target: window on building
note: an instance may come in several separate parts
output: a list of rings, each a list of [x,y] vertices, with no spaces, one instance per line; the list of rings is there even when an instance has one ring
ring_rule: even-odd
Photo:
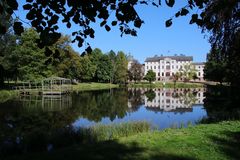
[[[166,75],[168,78],[170,76],[170,72],[167,72]]]
[[[160,72],[158,72],[158,76],[160,76]]]
[[[164,66],[162,66],[162,69],[164,69]]]
[[[160,66],[158,66],[158,69],[160,69]]]
[[[147,67],[147,71],[149,69],[148,65]]]
[[[170,69],[170,65],[168,65],[167,64],[166,69]]]
[[[154,66],[154,69],[156,69],[156,66]]]
[[[152,65],[151,68],[152,70]]]
[[[176,66],[176,69],[178,69],[178,66]]]
[[[174,65],[172,65],[172,69],[174,69]]]
[[[164,76],[164,73],[162,71],[162,76]]]
[[[171,93],[170,92],[166,92],[166,96],[169,97],[171,96]]]
[[[199,78],[201,75],[201,73],[199,71],[198,74]]]

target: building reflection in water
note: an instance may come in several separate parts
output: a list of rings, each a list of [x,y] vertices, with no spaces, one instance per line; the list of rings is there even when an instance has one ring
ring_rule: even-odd
[[[175,112],[192,112],[192,106],[195,105],[203,105],[204,103],[203,101],[205,97],[204,96],[205,89],[203,88],[196,88],[186,89],[180,88],[178,89],[162,88],[160,89],[134,89],[136,90],[140,90],[143,96],[142,96],[146,109],[154,111]],[[131,108],[132,107],[130,101],[129,104],[129,108]]]

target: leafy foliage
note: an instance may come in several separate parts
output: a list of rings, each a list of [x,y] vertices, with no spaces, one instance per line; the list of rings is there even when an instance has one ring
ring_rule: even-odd
[[[104,82],[109,82],[112,76],[113,72],[113,67],[110,59],[108,55],[103,55],[100,59],[100,64],[99,62],[98,67],[96,71],[96,76],[99,81]]]
[[[179,70],[179,74],[178,72],[179,75],[176,76],[179,76],[180,74],[180,77],[184,79],[184,81],[188,81],[192,79],[196,76],[196,70],[193,65],[184,65],[182,69],[181,67]]]
[[[149,70],[145,76],[144,79],[148,81],[150,82],[148,83],[153,83],[151,82],[156,80],[156,74],[153,70]]]
[[[116,60],[116,68],[115,66],[116,70],[114,78],[115,76],[115,83],[117,83],[121,84],[126,83],[127,79],[127,65],[128,61],[127,63],[127,58],[125,54],[121,51],[117,53]]]
[[[14,65],[13,64],[11,60],[11,54],[14,50],[16,46],[16,36],[11,34],[10,32],[7,33],[3,35],[0,35],[0,87],[3,86],[4,80],[8,79],[12,79],[16,78],[15,75],[17,72]]]
[[[134,61],[130,68],[128,74],[129,79],[130,81],[134,80],[136,83],[136,81],[140,81],[143,77],[142,66],[137,60],[135,63]]]

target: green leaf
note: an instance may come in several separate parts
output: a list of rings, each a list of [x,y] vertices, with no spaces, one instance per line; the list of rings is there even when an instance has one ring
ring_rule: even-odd
[[[181,11],[181,16],[184,16],[188,14],[190,12],[186,9],[184,7]]]
[[[30,4],[25,4],[27,5],[23,5],[23,9],[26,10],[30,10],[32,7],[32,5]]]
[[[167,20],[165,24],[167,26],[165,27],[170,27],[172,24],[172,19],[168,19],[170,20]]]
[[[174,3],[175,5],[175,0],[165,0],[166,4],[170,7],[173,7]]]
[[[105,20],[101,22],[100,25],[101,27],[105,25],[107,22],[106,20]]]
[[[7,4],[11,7],[12,10],[17,10],[18,8],[18,4],[16,0],[7,0]]]
[[[20,34],[24,32],[24,29],[21,22],[14,22],[13,28],[16,35],[22,35]]]
[[[175,15],[175,17],[179,17],[180,15],[180,11],[178,11]]]
[[[141,21],[143,20],[138,19],[134,21],[134,26],[138,28],[140,28],[143,22]]]
[[[112,30],[111,29],[108,25],[105,25],[105,29],[108,31]]]
[[[117,21],[112,21],[111,25],[112,23],[112,26],[116,26],[117,25]]]

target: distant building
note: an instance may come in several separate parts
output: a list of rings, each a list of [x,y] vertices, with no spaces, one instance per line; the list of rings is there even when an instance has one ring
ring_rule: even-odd
[[[145,76],[149,70],[153,70],[156,74],[156,80],[159,81],[167,81],[171,79],[178,71],[186,65],[194,65],[197,71],[197,76],[199,72],[199,74],[198,78],[202,80],[203,80],[203,75],[204,63],[193,63],[193,57],[191,56],[180,55],[170,56],[158,56],[156,55],[153,57],[146,58],[145,63]]]
[[[192,63],[195,67],[197,75],[197,76],[201,82],[202,81],[204,80],[204,71],[205,63],[203,62],[199,62],[201,63]]]
[[[133,56],[129,54],[127,57],[128,65],[128,71],[134,63],[137,63],[137,60],[133,58]]]

